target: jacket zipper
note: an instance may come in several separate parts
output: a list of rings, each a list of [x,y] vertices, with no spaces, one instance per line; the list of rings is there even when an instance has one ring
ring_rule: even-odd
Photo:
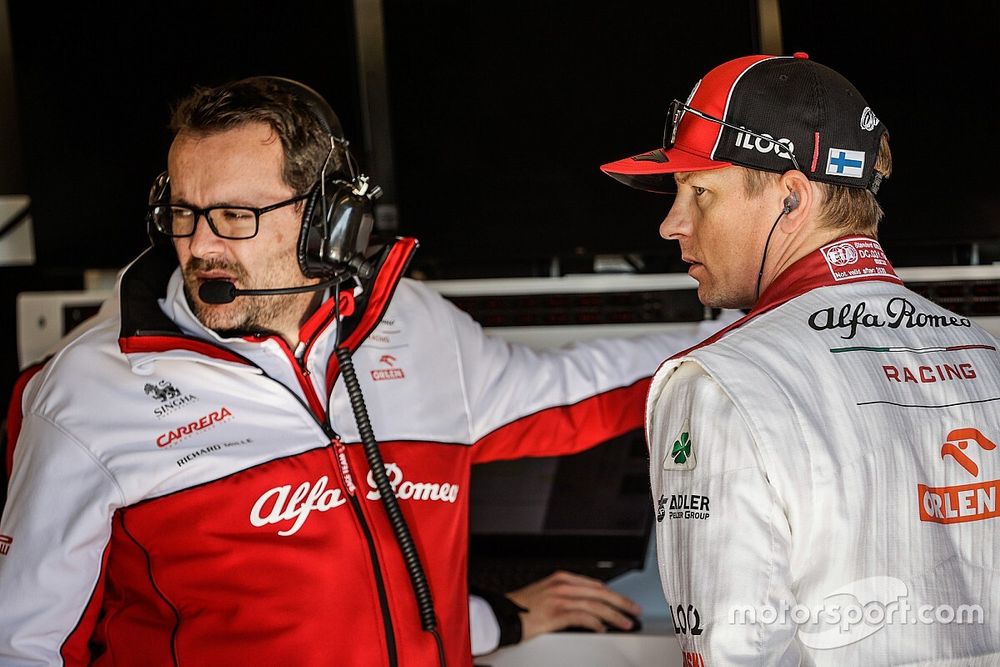
[[[300,361],[282,339],[278,338],[279,343],[292,362],[297,377],[310,405],[310,413],[327,435],[336,460],[336,468],[342,484],[347,491],[352,508],[365,537],[376,582],[378,595],[382,616],[390,667],[397,667],[398,659],[394,631],[383,574],[370,527],[362,512],[345,447],[339,436],[329,424],[329,417],[319,400],[305,366],[305,357]]]
[[[398,666],[398,661],[394,631],[385,585],[379,559],[375,547],[374,539],[369,526],[363,514],[357,493],[353,490],[356,488],[352,482],[349,487],[349,500],[365,537],[376,580],[378,595],[383,621],[390,666],[394,667]],[[349,476],[350,470],[346,455],[346,448],[338,436],[329,425],[323,424],[324,429],[330,438],[341,467]]]

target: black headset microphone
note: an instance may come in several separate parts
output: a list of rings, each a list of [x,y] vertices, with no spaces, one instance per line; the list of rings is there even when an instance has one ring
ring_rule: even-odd
[[[760,294],[760,288],[763,275],[767,252],[770,240],[781,218],[797,208],[800,202],[797,193],[791,192],[783,201],[783,208],[775,220],[768,235],[766,240],[756,284],[754,302],[758,301]]]
[[[198,292],[200,299],[207,304],[219,305],[229,303],[241,296],[263,296],[297,294],[322,290],[342,282],[352,275],[359,275],[363,278],[370,276],[370,268],[366,262],[363,266],[368,269],[367,274],[353,268],[339,272],[333,277],[318,283],[294,287],[278,288],[243,289],[237,288],[231,281],[223,280],[209,280],[202,283]]]
[[[258,81],[282,89],[308,108],[329,136],[330,149],[317,181],[306,199],[297,249],[300,269],[306,278],[321,278],[319,283],[284,288],[238,289],[232,282],[224,280],[207,280],[199,287],[199,297],[207,304],[228,304],[240,296],[294,294],[320,290],[337,284],[353,276],[368,278],[374,270],[364,256],[374,222],[372,202],[381,195],[381,189],[369,183],[369,176],[359,173],[336,115],[328,104],[316,91],[296,81],[278,77],[254,77],[251,81]],[[411,581],[423,630],[432,634],[436,643],[440,665],[445,666],[446,661],[429,586],[414,542],[388,477],[370,422],[349,349],[340,346],[338,341],[335,351],[367,460]],[[155,204],[170,204],[169,179],[165,171],[155,180],[149,196],[150,211]],[[164,244],[168,238],[156,228],[151,213],[147,218],[147,227],[154,246]],[[348,173],[339,170],[328,172],[327,168],[338,149],[343,153]],[[339,299],[335,299],[335,316],[339,322]]]

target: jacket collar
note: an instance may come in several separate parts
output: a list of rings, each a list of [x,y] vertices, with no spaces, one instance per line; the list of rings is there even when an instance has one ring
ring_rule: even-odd
[[[171,277],[179,266],[171,247],[153,246],[143,253],[123,272],[119,291],[121,326],[119,334],[119,349],[133,360],[133,365],[150,355],[159,355],[165,352],[186,352],[227,362],[250,364],[247,359],[226,346],[226,341],[212,336],[199,337],[186,334],[161,308],[159,301],[166,298]],[[400,238],[389,244],[372,250],[370,260],[375,268],[370,277],[362,281],[360,296],[355,299],[341,295],[342,337],[349,349],[355,350],[378,324],[417,246],[416,239]],[[303,332],[314,336],[331,322],[335,304],[332,298],[328,298],[303,326]]]

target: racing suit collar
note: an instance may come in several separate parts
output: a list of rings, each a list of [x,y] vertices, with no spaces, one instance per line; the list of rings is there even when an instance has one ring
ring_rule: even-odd
[[[847,235],[836,239],[799,259],[778,276],[768,287],[748,314],[696,345],[673,355],[669,359],[681,358],[700,348],[715,342],[732,330],[740,327],[754,318],[814,289],[844,283],[870,281],[880,281],[902,284],[877,240],[867,236]]]
[[[798,260],[778,276],[767,288],[750,311],[751,317],[767,311],[816,288],[851,282],[875,280],[902,284],[902,280],[896,275],[879,242],[871,237],[856,235],[849,235],[835,239]]]

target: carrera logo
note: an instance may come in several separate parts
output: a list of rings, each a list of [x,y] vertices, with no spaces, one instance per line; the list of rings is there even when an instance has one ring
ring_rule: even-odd
[[[218,423],[225,422],[232,418],[232,414],[225,406],[220,409],[203,416],[199,419],[159,435],[156,439],[156,446],[160,448],[168,447],[174,444],[188,436],[213,426]]]
[[[0,555],[7,555],[13,540],[12,536],[4,535],[0,534]]]
[[[1000,516],[996,502],[1000,479],[963,485],[943,487],[932,487],[918,483],[918,492],[920,520],[945,524],[982,520]],[[993,452],[997,445],[977,429],[971,428],[953,429],[948,435],[940,451],[941,458],[946,461],[949,456],[974,478],[980,475],[980,465],[968,452]],[[975,444],[978,448],[971,447],[970,442]]]

